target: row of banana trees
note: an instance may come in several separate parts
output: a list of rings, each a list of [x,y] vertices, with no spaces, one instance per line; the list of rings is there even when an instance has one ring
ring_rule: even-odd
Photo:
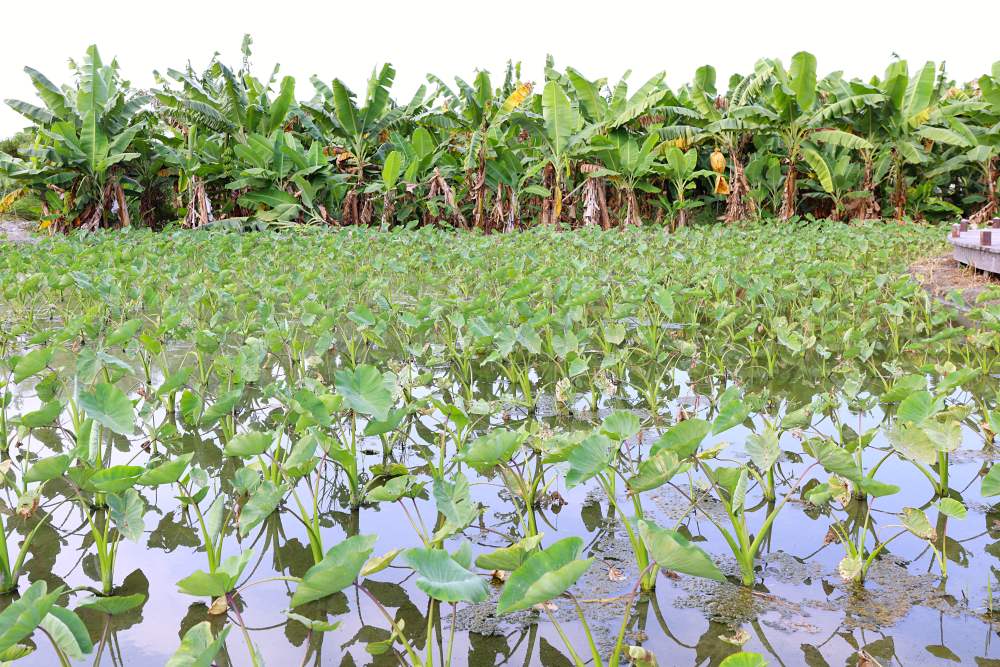
[[[760,59],[753,71],[720,85],[711,65],[698,69],[693,81],[674,90],[661,72],[633,90],[627,80],[590,79],[571,67],[559,71],[549,58],[540,84],[520,81],[520,66],[509,65],[499,86],[485,70],[451,85],[432,74],[408,101],[391,96],[395,70],[390,64],[374,71],[364,92],[351,91],[343,81],[311,78],[311,93],[276,69],[263,79],[252,74],[250,40],[245,38],[241,66],[232,69],[216,56],[203,71],[188,67],[156,74],[153,90],[137,90],[122,78],[117,62],[104,63],[95,46],[73,68],[72,84],[60,86],[28,67],[39,102],[6,101],[31,122],[32,145],[15,155],[0,153],[0,172],[16,187],[2,202],[30,193],[41,199],[42,225],[59,230],[140,225],[158,228],[178,220],[191,227],[228,222],[262,225],[439,225],[504,232],[532,224],[623,226],[647,224],[685,225],[698,207],[727,222],[774,216],[787,220],[804,214],[847,220],[860,218],[933,219],[965,214],[979,220],[997,215],[1000,142],[1000,62],[977,81],[958,86],[932,62],[913,72],[902,59],[892,62],[881,77],[847,80],[837,71],[819,79],[815,56],[801,51],[787,66],[777,59]]]

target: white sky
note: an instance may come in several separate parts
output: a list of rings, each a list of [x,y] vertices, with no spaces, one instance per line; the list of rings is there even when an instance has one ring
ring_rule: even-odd
[[[5,0],[0,7],[0,99],[19,98],[34,102],[34,91],[21,67],[31,65],[59,84],[68,81],[67,58],[79,58],[88,44],[97,43],[105,60],[117,55],[126,76],[139,87],[151,85],[153,69],[179,68],[189,59],[199,68],[218,50],[229,63],[239,64],[241,36],[248,31],[254,37],[254,64],[257,75],[265,76],[275,62],[298,79],[297,98],[306,99],[313,93],[307,77],[314,72],[327,82],[337,76],[360,93],[374,64],[389,61],[397,67],[394,97],[406,100],[430,71],[450,82],[454,74],[470,78],[475,67],[487,68],[498,82],[508,59],[524,62],[523,78],[539,82],[546,52],[555,55],[557,67],[570,64],[592,78],[605,75],[614,80],[631,67],[633,87],[658,70],[665,70],[672,88],[688,80],[700,64],[714,64],[723,83],[733,71],[748,71],[759,56],[778,56],[786,61],[795,51],[807,49],[818,57],[820,74],[841,68],[848,76],[881,74],[894,51],[912,63],[945,59],[952,77],[965,81],[985,73],[1000,56],[1000,3],[996,0],[951,0],[945,3],[916,0],[844,0],[819,3],[806,0],[685,0],[680,2],[515,0],[487,2],[447,0],[291,1],[171,0],[167,3],[138,0]],[[28,123],[4,104],[0,108],[0,136],[7,136]]]

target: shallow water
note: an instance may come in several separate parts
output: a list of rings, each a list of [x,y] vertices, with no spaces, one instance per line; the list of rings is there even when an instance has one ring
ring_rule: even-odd
[[[836,570],[845,552],[830,536],[831,513],[806,504],[795,489],[771,529],[757,564],[757,585],[751,590],[737,585],[739,572],[725,542],[706,516],[718,516],[719,508],[707,499],[697,514],[688,512],[686,476],[642,496],[646,515],[662,527],[675,526],[708,552],[732,581],[727,584],[661,572],[654,594],[628,599],[639,574],[625,529],[594,482],[567,489],[563,465],[549,469],[550,495],[536,515],[547,544],[564,536],[580,536],[595,562],[573,589],[595,631],[598,648],[606,654],[626,614],[626,642],[650,649],[664,665],[714,665],[741,648],[761,653],[776,665],[874,664],[1000,664],[990,600],[1000,565],[1000,511],[980,495],[980,477],[999,454],[977,425],[995,401],[996,377],[986,375],[949,394],[948,404],[975,404],[962,426],[962,448],[951,455],[950,488],[970,510],[965,520],[939,518],[929,481],[911,464],[892,455],[882,467],[877,478],[901,486],[900,493],[872,502],[874,528],[883,540],[899,531],[897,513],[906,506],[923,508],[940,535],[946,533],[948,577],[943,579],[929,543],[907,533],[894,540],[873,568],[864,587],[844,583]],[[99,664],[164,664],[186,631],[203,620],[231,628],[219,665],[250,665],[242,624],[267,664],[395,665],[394,654],[370,655],[365,645],[390,636],[378,606],[355,587],[295,610],[304,615],[343,623],[335,632],[313,633],[285,615],[294,584],[272,577],[302,575],[314,563],[304,527],[290,512],[292,499],[244,539],[228,534],[223,556],[252,550],[253,557],[239,585],[266,580],[243,589],[228,614],[209,614],[210,601],[179,593],[176,582],[208,564],[193,517],[179,509],[174,487],[142,490],[149,508],[140,542],[122,541],[114,580],[120,594],[145,593],[142,607],[114,618],[86,611],[80,613],[100,651]],[[814,354],[806,362],[794,356],[768,370],[761,357],[715,370],[693,343],[660,363],[630,364],[613,394],[605,390],[593,412],[587,394],[556,397],[558,373],[551,364],[531,363],[532,412],[511,402],[512,384],[479,359],[473,366],[473,394],[490,416],[475,424],[475,436],[494,428],[590,429],[613,410],[630,409],[644,419],[644,431],[624,446],[632,457],[644,456],[661,431],[686,416],[712,418],[717,397],[727,385],[759,398],[760,407],[741,425],[705,440],[702,449],[729,442],[720,459],[744,464],[746,437],[754,430],[825,393],[840,393],[851,374],[834,372]],[[442,620],[434,625],[430,650],[442,665],[454,631],[453,664],[572,665],[554,625],[537,609],[496,617],[497,585],[492,585],[490,600],[480,605],[441,606]],[[325,548],[356,534],[377,534],[374,555],[419,544],[410,519],[432,523],[438,512],[431,496],[416,500],[416,507],[387,502],[350,511],[344,474],[326,460],[320,485],[321,531]],[[27,561],[21,585],[41,579],[71,588],[100,586],[92,539],[80,509],[65,499],[70,490],[55,482],[46,486],[42,505],[53,514],[51,525],[40,530]],[[478,556],[522,536],[519,512],[497,474],[482,476],[463,466],[484,513],[464,533]],[[416,649],[423,651],[429,598],[415,586],[415,574],[399,561],[364,581],[364,586],[405,628]],[[362,441],[363,469],[392,460],[425,480],[441,433],[441,412],[429,410],[410,420],[388,455],[377,436]],[[453,398],[463,391],[431,339],[430,352],[369,344],[369,363],[396,370],[406,360],[434,373],[434,379],[414,388],[414,395]],[[807,430],[783,432],[778,495],[780,501],[805,471],[803,482],[828,478],[802,451],[802,437],[838,436],[830,415],[817,414]],[[189,451],[228,497],[238,461],[222,455],[220,429],[189,428],[180,423],[176,454]],[[281,408],[260,389],[288,378],[288,367],[267,366],[236,410],[238,430],[274,428]],[[885,388],[872,370],[896,364],[911,373],[921,360],[889,357],[883,349],[863,364],[862,397],[876,396]],[[836,415],[858,432],[891,423],[894,408],[851,409],[842,401]],[[63,327],[64,317],[28,297],[10,306],[19,320],[52,316],[50,323],[32,321],[29,331]],[[24,444],[34,453],[64,452],[70,445],[65,431],[36,428]],[[587,641],[570,600],[560,597],[551,611],[583,654]],[[301,365],[332,388],[334,370],[351,364],[332,351]],[[114,436],[111,462],[145,464],[144,442]],[[664,369],[655,412],[640,394],[643,373]],[[162,365],[191,365],[192,341],[173,342]],[[759,527],[769,509],[754,484],[747,497],[752,529]],[[144,265],[132,275],[117,276],[106,298],[128,300],[130,284],[150,268]],[[17,664],[50,665],[56,661],[52,647],[36,633],[37,651]],[[10,411],[21,414],[40,405],[29,383],[14,396]],[[865,452],[866,468],[882,458],[891,447],[881,431]],[[51,364],[71,378],[79,351],[62,349]],[[133,398],[146,379],[137,373],[118,380]],[[627,316],[622,325],[648,336],[648,318]],[[453,299],[469,301],[474,291],[449,284]],[[667,324],[658,328],[683,340],[687,330]],[[507,289],[511,277],[498,270],[491,280]],[[161,405],[148,417],[155,422],[170,421]],[[192,291],[207,277],[181,275]],[[27,524],[10,518],[22,535],[35,525],[37,515]],[[403,294],[398,302],[413,306],[423,295]],[[164,380],[161,367],[153,365],[151,387]],[[135,344],[116,352],[134,363]],[[6,505],[15,507],[18,497],[6,488]],[[461,540],[451,537],[444,546],[454,552]],[[937,328],[948,326],[947,318],[935,312]],[[876,328],[870,338],[881,340],[890,333]],[[813,303],[828,321],[836,315]],[[955,364],[961,365],[961,350],[951,350]],[[303,481],[296,491],[310,494]]]

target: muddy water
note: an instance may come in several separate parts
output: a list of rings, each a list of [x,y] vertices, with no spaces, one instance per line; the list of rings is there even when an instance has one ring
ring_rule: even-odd
[[[897,533],[895,513],[905,506],[923,507],[939,533],[947,532],[948,579],[940,578],[933,550],[911,534],[897,538],[873,569],[865,588],[844,584],[836,571],[844,550],[828,537],[830,517],[800,501],[796,492],[775,522],[759,564],[758,585],[754,590],[687,577],[661,576],[654,595],[629,605],[623,599],[638,576],[626,535],[600,491],[589,485],[571,489],[556,481],[554,500],[538,517],[547,541],[570,535],[582,536],[595,563],[575,588],[603,649],[612,644],[623,614],[629,613],[627,639],[655,652],[662,665],[713,665],[740,648],[761,652],[775,665],[857,664],[860,651],[886,665],[971,664],[1000,666],[1000,644],[988,616],[990,594],[1000,560],[1000,513],[977,495],[983,465],[994,457],[977,431],[966,427],[963,449],[953,455],[951,486],[970,508],[965,520],[938,518],[928,482],[912,465],[890,457],[878,477],[901,486],[901,493],[876,501],[872,513],[880,538]],[[189,628],[207,618],[222,628],[227,615],[209,615],[210,600],[179,594],[175,582],[208,565],[194,529],[166,486],[145,495],[151,507],[141,543],[122,542],[115,578],[121,593],[145,593],[149,598],[141,608],[114,618],[86,611],[81,615],[96,640],[104,639],[100,664],[163,665]],[[292,585],[273,580],[245,589],[238,612],[267,665],[324,664],[398,664],[392,655],[370,656],[365,644],[389,637],[376,605],[353,588],[297,611],[316,618],[323,609],[342,624],[334,633],[314,634],[285,616]],[[533,610],[498,618],[493,612],[499,589],[494,586],[490,602],[443,609],[444,621],[436,627],[430,648],[440,665],[454,629],[454,664],[570,665],[561,640],[545,617]],[[26,565],[28,580],[45,579],[52,585],[93,586],[100,581],[89,534],[77,510],[67,503],[57,509],[51,526],[41,531]],[[399,504],[385,504],[349,512],[342,480],[330,466],[321,489],[324,543],[328,548],[350,534],[377,534],[376,555],[419,542]],[[254,551],[243,582],[304,573],[312,563],[303,526],[281,511],[243,541],[230,537],[224,555]],[[428,598],[414,586],[411,570],[392,566],[368,579],[364,586],[409,630],[413,644],[423,652]],[[724,541],[703,514],[682,516],[687,506],[680,489],[665,487],[647,494],[645,510],[659,525],[672,526],[679,520],[692,539],[709,552],[727,575],[739,573]],[[477,554],[506,544],[497,533],[515,535],[518,517],[498,478],[474,478],[473,495],[485,508],[481,526],[465,530]],[[541,419],[551,426],[586,428],[601,416],[587,413],[528,417],[513,411],[493,421],[514,428],[522,419]],[[217,442],[187,440],[199,464],[227,479],[235,468],[221,456]],[[234,626],[218,664],[250,665],[243,635]],[[781,446],[793,454],[782,463],[781,477],[791,485],[807,464],[792,460],[802,446],[795,434],[785,434]],[[669,411],[698,410],[697,394],[679,373]],[[587,646],[572,606],[559,600],[555,614],[577,646]],[[706,443],[730,442],[724,458],[745,462],[742,445],[748,430],[740,426]],[[844,411],[840,417],[860,431],[883,422],[880,410],[858,415]],[[56,659],[44,639],[37,652],[18,664],[51,665]],[[750,525],[759,526],[769,507],[751,494],[746,506],[757,507]],[[411,450],[394,452],[397,460],[418,470],[425,462]],[[127,463],[134,448],[122,440],[113,455],[117,463]],[[887,442],[879,435],[869,449],[869,464],[881,457]],[[423,518],[436,515],[432,499],[417,500]],[[373,439],[366,464],[381,461],[380,443]],[[38,434],[55,450],[62,446],[55,432]],[[832,432],[828,421],[813,424],[813,430]],[[61,497],[57,488],[47,488],[50,503]],[[640,436],[648,444],[657,433],[650,429]],[[951,401],[971,400],[960,392]],[[705,502],[706,514],[720,511]]]

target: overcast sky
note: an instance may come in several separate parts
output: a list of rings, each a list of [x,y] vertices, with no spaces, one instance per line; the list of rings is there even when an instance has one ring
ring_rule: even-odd
[[[590,77],[607,76],[614,80],[631,67],[634,84],[663,69],[672,87],[687,81],[700,64],[715,64],[722,80],[735,71],[748,71],[759,56],[776,56],[785,60],[803,48],[817,55],[821,74],[840,68],[849,76],[868,76],[882,72],[894,52],[914,63],[946,60],[950,73],[960,81],[979,77],[1000,57],[1000,3],[996,0],[951,0],[945,3],[919,0],[833,0],[821,3],[802,0],[605,1],[517,0],[490,2],[446,0],[342,2],[338,1],[176,0],[149,3],[135,0],[5,0],[0,7],[0,98],[34,99],[34,91],[21,68],[29,64],[59,84],[68,81],[67,59],[80,56],[88,45],[95,42],[106,59],[117,56],[126,76],[137,86],[151,85],[152,71],[182,66],[188,60],[200,67],[218,50],[229,63],[238,64],[242,34],[253,35],[255,71],[263,77],[276,62],[299,80],[298,99],[311,97],[310,73],[327,80],[338,77],[360,92],[374,64],[391,61],[398,71],[394,95],[407,99],[430,71],[450,81],[453,75],[471,76],[476,66],[490,70],[498,80],[508,59],[523,61],[525,79],[539,81],[546,52],[555,55],[557,66],[572,65]],[[0,110],[0,136],[7,136],[28,123],[4,104]]]

